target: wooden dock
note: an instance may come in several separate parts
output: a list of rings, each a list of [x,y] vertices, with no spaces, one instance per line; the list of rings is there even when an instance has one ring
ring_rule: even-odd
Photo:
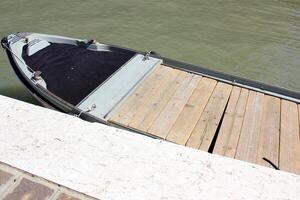
[[[270,167],[272,165],[263,159],[264,157],[280,169],[294,173],[300,174],[300,141],[299,137],[300,105],[294,102],[282,99],[247,89],[235,86],[202,76],[160,65],[152,72],[112,114],[109,118],[109,122],[149,135],[190,147]]]

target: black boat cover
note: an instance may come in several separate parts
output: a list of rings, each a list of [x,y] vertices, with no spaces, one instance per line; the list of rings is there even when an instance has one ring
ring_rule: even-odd
[[[45,81],[47,85],[47,89],[51,92],[65,101],[73,105],[77,105],[82,100],[111,75],[130,59],[134,54],[134,52],[101,51],[95,51],[87,49],[86,48],[68,44],[51,43],[51,45],[39,51],[31,56],[28,56],[24,45],[22,57],[28,66],[35,71],[40,71],[42,72],[41,76]]]

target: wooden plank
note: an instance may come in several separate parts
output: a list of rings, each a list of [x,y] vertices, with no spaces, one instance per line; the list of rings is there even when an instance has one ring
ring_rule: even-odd
[[[227,145],[227,149],[224,155],[232,158],[234,158],[237,148],[240,135],[244,119],[245,115],[246,106],[249,94],[249,90],[245,89],[242,89],[237,106],[236,111],[236,117],[233,124],[232,129],[231,138],[228,143]]]
[[[263,110],[263,100],[264,94],[253,91],[250,91],[247,103],[246,111],[242,128],[236,153],[235,158],[246,161],[254,163],[256,162],[257,155],[259,142],[259,137],[262,118]]]
[[[148,91],[144,91],[143,97],[144,97],[142,102],[141,100],[141,104],[132,111],[134,114],[128,126],[134,129],[137,129],[149,112],[152,112],[151,107],[151,105],[159,100],[170,86],[170,84],[173,84],[176,79],[176,78],[180,71],[172,68],[164,67],[169,69],[168,70],[168,71],[161,75],[162,79],[160,80],[155,80],[155,82],[153,82],[151,87],[152,89]]]
[[[278,166],[279,156],[279,144],[280,122],[280,99],[276,97],[265,95],[264,98],[264,105],[262,122],[260,132],[259,144],[258,149],[258,154],[256,163],[262,165],[273,168],[269,163],[263,160],[264,157],[268,159],[277,166]]]
[[[299,140],[300,138],[300,104],[298,104],[298,111],[299,117],[298,115],[299,119]]]
[[[109,120],[109,121],[122,125],[127,126],[129,123],[134,113],[135,108],[139,106],[142,102],[144,99],[144,95],[148,93],[151,89],[154,82],[158,82],[162,80],[164,74],[172,71],[171,68],[167,68],[160,65],[150,74],[148,78],[146,78],[142,84],[136,89],[120,107],[114,112]]]
[[[218,82],[214,80],[209,78],[202,78],[197,87],[188,101],[185,105],[183,109],[178,118],[171,129],[166,139],[173,142],[184,145],[187,141],[192,131],[200,117],[213,91],[217,83]]]
[[[229,98],[233,86],[220,82],[219,82],[216,87],[205,109],[197,123],[191,134],[191,135],[186,144],[186,146],[197,148],[207,151],[213,139],[215,133],[219,124]]]
[[[241,88],[237,87],[234,87],[231,94],[224,116],[223,122],[222,122],[221,126],[215,146],[212,152],[220,155],[224,155],[227,149],[227,145],[231,138],[232,129],[233,125],[236,115],[236,110],[241,91]]]
[[[281,122],[280,145],[280,151],[279,168],[282,170],[288,171],[293,173],[300,174],[300,151],[299,128],[299,116],[297,108],[297,104],[286,100],[281,100]]]
[[[189,73],[183,71],[179,71],[179,75],[176,78],[164,92],[159,96],[153,100],[149,106],[149,111],[145,116],[142,122],[137,126],[135,128],[139,130],[144,132],[148,132],[148,130],[161,112],[167,103],[169,101],[176,91],[188,76],[190,76]]]
[[[196,87],[201,78],[201,76],[190,74],[182,83],[160,114],[149,129],[149,133],[165,139],[169,131],[173,125],[180,113]]]
[[[236,151],[244,118],[249,91],[249,90],[240,88],[235,86],[232,91],[228,104],[224,117],[220,130],[213,152],[220,155],[224,155],[228,157],[234,158]]]
[[[143,55],[138,54],[121,68],[112,76],[83,101],[82,101],[78,107],[84,111],[88,106],[95,104],[96,108],[88,113],[100,118],[105,118],[112,109],[138,84],[140,80],[141,80],[155,67],[161,63],[160,59],[150,57],[148,61],[143,61]]]

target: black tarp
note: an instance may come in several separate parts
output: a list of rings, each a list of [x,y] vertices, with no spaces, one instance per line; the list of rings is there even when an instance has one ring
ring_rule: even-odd
[[[45,81],[47,85],[47,89],[54,94],[67,102],[71,104],[76,105],[118,69],[134,55],[134,53],[126,53],[114,51],[115,52],[107,51],[94,51],[86,49],[86,48],[68,44],[62,44],[52,43],[51,45],[39,51],[31,56],[27,56],[27,54],[23,53],[23,58],[28,66],[35,71],[42,71],[42,77]],[[27,47],[24,47],[23,52],[25,52]]]

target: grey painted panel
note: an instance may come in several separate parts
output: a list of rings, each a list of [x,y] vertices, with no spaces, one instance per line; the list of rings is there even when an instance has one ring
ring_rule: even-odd
[[[36,39],[33,40],[28,43],[27,53],[29,57],[30,56],[31,56],[37,52],[49,46],[50,44],[50,43],[44,40]]]
[[[138,54],[133,58],[117,72],[108,80],[103,84],[81,103],[78,107],[83,110],[87,110],[87,108],[94,104],[96,105],[96,108],[89,112],[91,114],[103,119],[123,98],[127,96],[130,92],[154,67],[162,62],[162,60],[155,58],[149,57],[149,60],[143,60],[144,55]]]

